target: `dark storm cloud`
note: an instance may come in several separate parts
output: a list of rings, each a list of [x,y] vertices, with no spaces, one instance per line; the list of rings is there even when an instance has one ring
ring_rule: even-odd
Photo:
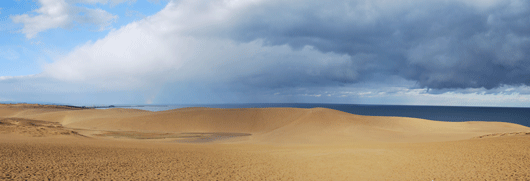
[[[351,62],[352,57],[342,57],[343,61],[333,60],[337,63],[315,63],[319,60],[312,60],[311,58],[303,57],[282,57],[281,60],[266,67],[262,67],[263,71],[246,76],[242,76],[235,79],[234,82],[250,86],[256,88],[276,88],[299,87],[324,86],[339,86],[358,81],[360,76]]]
[[[311,74],[306,71],[294,71],[288,76],[277,72],[289,71],[283,68],[243,78],[251,84],[277,86],[296,86],[300,84],[345,84],[368,80],[385,75],[397,75],[407,79],[417,81],[420,87],[439,89],[450,88],[478,88],[483,87],[489,89],[505,85],[530,85],[530,2],[513,0],[509,1],[342,1],[318,1],[314,2],[298,1],[269,1],[246,8],[236,13],[233,18],[218,27],[215,32],[207,31],[195,31],[190,34],[213,34],[217,36],[225,36],[243,42],[249,42],[261,38],[266,45],[280,45],[287,44],[297,50],[309,45],[323,52],[332,52],[351,56],[351,63],[338,67],[323,67],[320,74]]]

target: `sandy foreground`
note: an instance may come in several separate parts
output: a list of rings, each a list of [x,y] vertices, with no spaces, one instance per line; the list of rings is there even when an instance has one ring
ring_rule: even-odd
[[[206,180],[458,180],[530,180],[530,128],[516,124],[497,122],[444,122],[410,118],[361,116],[323,108],[306,109],[290,108],[232,109],[188,108],[157,112],[128,109],[115,109],[99,110],[68,107],[21,104],[15,105],[0,105],[0,180]]]

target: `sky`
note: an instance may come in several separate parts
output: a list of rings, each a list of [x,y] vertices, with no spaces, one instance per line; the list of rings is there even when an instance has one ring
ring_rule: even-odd
[[[327,1],[291,0],[82,0],[9,0],[0,2],[0,102],[51,103],[81,105],[124,104],[212,104],[235,103],[329,103],[352,104],[474,106],[530,107],[530,2],[526,0],[331,0]]]

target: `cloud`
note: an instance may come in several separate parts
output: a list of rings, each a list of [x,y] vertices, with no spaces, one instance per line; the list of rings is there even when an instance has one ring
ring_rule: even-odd
[[[155,15],[110,32],[106,37],[97,41],[80,46],[68,54],[52,63],[45,66],[43,74],[60,80],[75,82],[81,81],[115,89],[125,89],[166,84],[166,82],[201,82],[206,83],[221,82],[243,86],[269,88],[307,86],[337,85],[356,81],[359,76],[352,64],[352,60],[362,61],[372,57],[363,54],[352,57],[345,54],[323,53],[309,46],[294,50],[288,45],[264,45],[263,41],[259,39],[248,42],[240,42],[224,37],[189,36],[186,31],[195,26],[203,26],[194,19],[187,18],[189,9],[194,7],[183,6],[170,2],[165,9]],[[206,22],[213,21],[218,17],[214,14],[202,16],[201,20]],[[192,1],[183,3],[197,3]]]
[[[160,3],[161,0],[146,0],[149,2],[157,4]]]
[[[365,64],[353,63],[363,75],[377,74],[398,75],[408,79],[417,81],[422,87],[435,88],[473,88],[484,87],[489,89],[506,84],[513,85],[523,84],[530,85],[530,72],[529,55],[525,51],[530,45],[530,13],[529,2],[513,0],[511,1],[413,1],[341,1],[303,4],[305,6],[299,6],[297,1],[268,1],[259,5],[252,6],[230,18],[229,25],[221,22],[217,29],[225,29],[221,31],[189,31],[190,34],[204,34],[214,36],[227,36],[244,42],[259,38],[271,45],[286,44],[296,48],[310,45],[324,52],[344,53],[353,56],[360,54],[367,54],[377,56],[371,63]]]
[[[18,59],[19,59],[20,55],[17,51],[11,48],[0,47],[0,59],[4,59],[10,61],[14,61]]]
[[[198,82],[207,83],[221,82],[253,87],[272,88],[286,87],[335,85],[356,79],[358,75],[351,67],[350,61],[353,57],[331,53],[322,53],[310,47],[294,50],[288,46],[269,46],[264,47],[262,41],[258,40],[247,43],[239,43],[225,39],[207,39],[176,36],[163,36],[164,33],[153,27],[145,28],[139,28],[135,23],[128,28],[123,28],[112,33],[104,39],[79,47],[63,58],[45,66],[43,74],[64,81],[93,83],[99,86],[112,87],[123,89],[151,86],[167,82]]]
[[[110,4],[110,6],[114,6],[119,4],[127,2],[132,3],[136,2],[136,0],[71,0],[72,3],[76,3],[91,4]]]
[[[275,95],[289,101],[310,100],[331,100],[336,102],[352,96],[357,100],[372,99],[389,99],[393,95],[400,95],[403,99],[393,99],[402,102],[418,94],[423,97],[454,94],[463,95],[484,93],[495,95],[504,87],[515,88],[510,92],[525,91],[530,82],[530,56],[526,51],[530,46],[530,3],[522,0],[497,0],[481,1],[445,0],[423,1],[396,0],[316,1],[229,1],[184,0],[169,2],[165,8],[156,14],[111,31],[105,38],[79,46],[67,54],[44,66],[42,76],[61,82],[89,85],[90,90],[118,91],[137,90],[146,95],[146,101],[150,103],[164,100],[218,102],[242,101],[247,102],[281,100],[259,95]],[[60,9],[43,13],[46,6],[42,3],[37,15],[26,19],[54,19],[59,23],[51,22],[40,28],[24,28],[25,33],[30,37],[48,28],[66,26],[60,18],[51,18],[66,14]],[[102,11],[92,13],[103,17],[76,22],[106,25],[111,19]],[[124,1],[81,1],[87,3],[120,3]],[[312,92],[307,90],[320,90],[323,92]],[[359,89],[352,92],[344,89]],[[438,97],[432,101],[442,101]]]
[[[492,88],[504,85],[530,84],[530,70],[529,57],[525,51],[530,44],[529,24],[523,23],[529,21],[526,1],[369,1],[338,1],[333,3],[325,2],[302,3],[297,1],[173,1],[157,14],[112,32],[105,38],[78,48],[64,58],[47,66],[46,72],[59,79],[89,79],[97,77],[116,78],[116,82],[148,82],[156,77],[169,77],[161,79],[205,81],[209,79],[241,83],[249,86],[267,88],[313,86],[335,86],[373,80],[395,75],[418,82],[418,86],[437,89],[450,88]]]
[[[78,24],[99,26],[99,30],[105,30],[114,21],[119,17],[101,9],[94,9],[73,5],[76,3],[100,3],[105,4],[109,2],[108,0],[101,0],[97,1],[87,0],[76,2],[78,1],[56,0],[38,0],[40,8],[35,10],[31,13],[18,15],[9,16],[14,23],[22,23],[24,26],[21,32],[25,34],[28,39],[34,38],[38,33],[49,29],[60,28],[70,28]],[[109,1],[112,4],[125,2],[125,0],[117,1]]]
[[[138,18],[145,18],[146,16],[140,12],[139,11],[131,10],[127,8],[125,12],[125,16],[129,17],[133,17],[134,16]]]

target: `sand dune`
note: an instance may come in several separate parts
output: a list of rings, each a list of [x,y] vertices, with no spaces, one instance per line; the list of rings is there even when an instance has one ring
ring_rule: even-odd
[[[75,180],[84,179],[160,179],[173,180],[177,179],[216,180],[457,180],[501,180],[530,180],[530,128],[515,124],[499,122],[443,122],[412,118],[361,116],[324,108],[305,109],[289,108],[233,109],[188,108],[156,112],[128,109],[84,109],[56,106],[24,105],[0,105],[0,171],[0,179],[24,180],[29,179]]]
[[[256,142],[317,144],[330,143],[340,144],[359,141],[404,142],[424,142],[462,140],[488,134],[530,131],[527,127],[515,124],[499,122],[445,122],[411,118],[363,116],[351,114],[335,110],[320,108],[309,109],[289,108],[233,109],[187,108],[158,112],[153,112],[129,109],[112,109],[100,110],[96,109],[48,112],[26,111],[20,112],[14,116],[30,119],[42,120],[60,123],[69,128],[113,131],[174,132],[179,133],[188,132],[207,133],[211,132],[244,133],[253,134],[248,141]]]

